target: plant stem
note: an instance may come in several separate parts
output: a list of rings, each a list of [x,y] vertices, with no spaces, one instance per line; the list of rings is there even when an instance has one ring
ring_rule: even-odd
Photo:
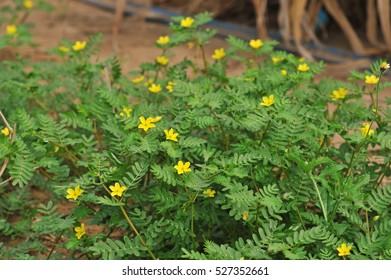
[[[369,221],[368,212],[366,209],[365,213],[367,226],[367,233],[370,234],[370,230]]]
[[[352,169],[353,160],[356,153],[357,152],[361,149],[362,145],[363,144],[360,144],[357,149],[354,149],[351,156],[348,166],[348,169],[346,173],[346,177],[348,178],[350,176]]]
[[[62,236],[65,230],[66,229],[63,229],[60,234],[56,239],[54,244],[46,259],[49,260],[54,250]]]
[[[6,126],[9,130],[10,131],[12,131],[12,129],[7,120],[3,114],[1,110],[0,111],[0,116]]]
[[[369,131],[370,131],[373,124],[377,119],[378,117],[378,99],[379,87],[383,72],[381,72],[375,90],[375,102],[373,102],[373,99],[371,94],[372,103],[374,103],[375,115],[373,119],[372,119],[370,123],[367,131],[367,135],[364,136],[365,140],[368,136]],[[353,160],[356,153],[358,153],[366,142],[366,141],[362,142],[357,148],[353,150],[352,155],[350,161],[348,165],[348,169],[346,175],[346,177],[349,177],[351,175]]]
[[[119,206],[125,218],[132,229],[139,238],[143,246],[146,247],[146,248],[148,252],[152,258],[153,260],[157,260],[157,259],[144,240],[141,236],[140,234],[136,228],[127,214],[123,206],[121,205]]]
[[[200,49],[202,54],[203,63],[204,65],[204,69],[206,72],[207,73],[209,72],[207,64],[206,56],[204,47],[202,46],[204,45],[200,45]]]
[[[379,187],[381,183],[385,176],[385,174],[388,168],[389,170],[391,163],[391,157],[390,159],[386,165],[385,169],[384,170],[379,176],[377,180],[376,180],[377,182],[375,186],[375,187]]]
[[[13,177],[9,177],[9,178],[5,180],[2,182],[0,182],[0,186],[1,186],[7,183],[8,182],[13,180]]]
[[[314,177],[313,176],[311,172],[308,172],[307,174],[311,180],[316,190],[319,200],[322,210],[324,218],[325,218],[326,222],[328,221],[327,213],[321,196],[320,193],[320,192]]]
[[[269,129],[270,129],[271,124],[271,120],[269,120],[267,125],[261,136],[259,145],[263,142],[264,138],[264,137]]]
[[[302,226],[305,231],[306,229],[304,222],[300,213],[299,209],[296,207],[296,210],[300,220]]]
[[[380,82],[383,74],[383,72],[381,72],[379,78],[378,82],[376,86],[375,95],[376,93],[375,100],[375,121],[378,117],[378,99]]]
[[[230,140],[229,142],[229,137],[228,137],[222,124],[216,113],[207,105],[206,105],[212,114],[214,115],[218,122],[221,132],[223,138],[224,138],[226,146],[226,150],[229,150]]]
[[[130,218],[126,212],[124,207],[121,205],[119,205],[120,208],[126,220],[134,232],[139,238],[141,242],[141,244],[145,247],[152,258],[153,260],[157,260],[157,259],[153,253],[149,248],[147,244],[141,236],[137,229],[134,225]],[[104,188],[109,194],[111,193],[110,191],[105,185],[102,181],[100,174],[98,174],[101,184]],[[114,197],[115,201],[120,202],[118,201],[121,201]]]

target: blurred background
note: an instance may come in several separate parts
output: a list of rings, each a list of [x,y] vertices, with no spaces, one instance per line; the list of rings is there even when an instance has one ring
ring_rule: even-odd
[[[325,75],[332,74],[338,78],[347,78],[350,70],[366,68],[373,59],[379,58],[388,59],[391,49],[390,1],[386,0],[238,0],[118,0],[45,0],[54,8],[52,12],[38,11],[31,14],[25,21],[35,26],[33,30],[33,39],[36,44],[34,48],[21,48],[25,55],[39,59],[51,59],[46,49],[57,46],[62,39],[77,40],[85,40],[89,36],[98,32],[104,35],[99,57],[103,58],[115,53],[122,60],[124,71],[135,70],[143,62],[151,61],[161,52],[153,45],[157,38],[170,32],[168,27],[169,17],[177,15],[189,16],[206,11],[211,12],[215,18],[210,27],[218,29],[220,36],[212,41],[206,52],[212,54],[214,49],[225,46],[224,36],[231,34],[245,40],[257,38],[278,40],[280,48],[304,57],[309,60],[323,60],[328,62]],[[174,51],[178,60],[191,53],[184,47]],[[0,8],[9,4],[10,0],[0,0]],[[231,70],[235,72],[235,64]]]

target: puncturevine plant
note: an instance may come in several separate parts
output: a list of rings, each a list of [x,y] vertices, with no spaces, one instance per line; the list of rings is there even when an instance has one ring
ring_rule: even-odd
[[[391,84],[381,80],[389,65],[384,61],[376,61],[364,72],[353,71],[349,81],[337,81],[332,78],[314,79],[324,69],[324,63],[306,61],[282,50],[276,50],[277,42],[255,39],[246,41],[230,36],[225,40],[227,44],[208,55],[204,47],[217,32],[206,26],[211,19],[210,14],[203,13],[192,17],[173,17],[170,26],[172,33],[157,38],[156,47],[161,49],[161,55],[141,65],[138,71],[123,75],[120,62],[113,56],[102,62],[92,62],[91,56],[98,52],[99,34],[80,42],[63,41],[49,52],[62,58],[51,62],[32,61],[19,56],[12,60],[0,61],[0,127],[0,259],[333,259],[391,259],[391,191],[389,182],[391,155],[390,99],[380,104],[381,90]],[[25,29],[9,24],[0,39],[2,48],[18,45]],[[175,64],[171,62],[176,46],[186,45],[196,54]],[[233,62],[244,70],[233,76],[228,69]],[[45,195],[39,203],[33,194],[38,191]],[[59,211],[58,205],[69,205],[70,211]]]

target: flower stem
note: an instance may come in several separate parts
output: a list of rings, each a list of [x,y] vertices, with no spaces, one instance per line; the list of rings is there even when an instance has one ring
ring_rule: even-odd
[[[378,82],[375,89],[375,121],[378,117],[378,99],[380,82],[383,74],[383,72],[381,72],[379,78]]]
[[[66,229],[63,229],[60,234],[56,239],[53,246],[46,259],[49,260],[54,250],[62,236],[65,230]]]
[[[375,186],[375,187],[379,187],[385,176],[386,171],[390,168],[391,164],[391,157],[390,159],[386,165],[384,170],[379,176],[377,180],[376,180],[377,182]]]
[[[319,189],[314,177],[313,176],[311,172],[308,172],[307,174],[311,180],[314,186],[317,193],[322,210],[323,214],[324,217],[326,222],[328,221],[327,213],[321,196]]]
[[[134,232],[139,238],[141,242],[141,244],[145,247],[152,258],[153,260],[157,260],[157,259],[153,253],[149,248],[147,244],[141,236],[137,229],[134,225],[130,218],[126,212],[124,207],[121,205],[119,205],[120,208],[126,220]],[[102,181],[100,174],[98,175],[101,182],[101,184],[104,188],[109,194],[111,193],[110,191],[105,185]],[[115,201],[119,202],[119,200],[118,199],[114,197]]]
[[[267,125],[261,136],[259,146],[263,141],[264,137],[269,129],[270,129],[271,124],[271,120],[269,120]]]
[[[204,70],[206,71],[207,74],[209,72],[206,58],[205,50],[202,44],[201,46],[200,44],[200,48],[202,56],[204,66]]]
[[[132,229],[139,238],[143,246],[146,247],[146,248],[148,252],[152,258],[153,260],[157,260],[157,259],[144,240],[141,236],[140,234],[132,222],[125,210],[123,206],[121,205],[119,206],[125,218]]]

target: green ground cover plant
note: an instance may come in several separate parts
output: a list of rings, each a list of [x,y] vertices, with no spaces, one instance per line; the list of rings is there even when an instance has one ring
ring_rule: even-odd
[[[324,63],[306,61],[292,54],[276,49],[278,42],[255,40],[246,41],[230,36],[226,39],[228,47],[216,49],[212,56],[206,55],[205,47],[217,32],[205,25],[212,20],[208,12],[191,17],[173,17],[170,26],[172,33],[156,39],[156,47],[161,49],[161,56],[141,65],[138,71],[122,74],[120,61],[114,56],[100,62],[91,59],[99,50],[100,35],[91,36],[88,41],[73,42],[65,40],[49,51],[59,60],[48,62],[32,61],[19,56],[0,62],[0,259],[293,259],[391,259],[391,193],[390,184],[391,112],[389,104],[379,104],[379,95],[390,83],[382,82],[382,75],[390,67],[386,61],[376,61],[364,72],[353,71],[350,80],[338,81],[331,78],[315,79],[324,67]],[[0,39],[0,48],[20,45],[25,29],[10,23]],[[171,60],[179,45],[186,45],[194,51],[194,57],[186,57],[174,65]],[[233,75],[227,70],[233,61],[244,69],[241,74]],[[37,202],[32,193],[37,190],[45,194],[45,202]],[[59,203],[71,205],[71,210],[65,213],[58,210]],[[365,95],[370,97],[370,104],[363,102]]]

